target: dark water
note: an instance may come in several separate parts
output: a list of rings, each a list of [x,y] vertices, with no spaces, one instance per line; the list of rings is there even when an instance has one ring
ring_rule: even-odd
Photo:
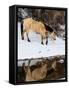
[[[47,66],[48,66],[48,71],[47,72],[46,78],[44,78],[43,80],[57,80],[65,77],[65,64],[64,61],[61,63],[61,62],[59,62],[62,59],[62,60],[65,60],[63,55],[63,58],[62,57],[57,58],[57,57],[53,58],[52,59],[50,58],[49,59],[46,59],[44,60],[44,58],[42,58],[44,61],[43,61],[44,63],[47,63]],[[21,67],[18,67],[18,80],[17,80],[19,82],[25,81],[25,77],[26,77],[25,71],[24,71],[24,68],[21,66]],[[31,72],[37,68],[39,68],[41,66],[40,64],[38,65],[38,61],[37,61],[37,64],[35,64],[30,66]],[[51,68],[52,63],[56,60],[56,70],[54,70],[53,68]],[[49,59],[51,59],[50,61]],[[27,66],[25,66],[26,68]],[[42,62],[42,61],[41,62]]]

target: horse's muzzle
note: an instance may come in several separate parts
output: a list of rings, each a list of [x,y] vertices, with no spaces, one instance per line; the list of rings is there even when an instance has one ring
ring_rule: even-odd
[[[54,40],[56,40],[55,38]]]

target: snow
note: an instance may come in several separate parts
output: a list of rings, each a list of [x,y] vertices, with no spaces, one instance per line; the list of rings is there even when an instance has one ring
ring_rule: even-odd
[[[41,44],[41,39],[39,34],[35,34],[34,32],[30,32],[29,35],[29,39],[30,37],[31,42],[29,42],[25,39],[28,39],[26,38],[26,34],[25,36],[24,34],[25,40],[21,40],[21,32],[20,23],[18,23],[18,60],[25,59],[37,58],[46,57],[54,56],[61,55],[65,55],[65,41],[57,37],[55,41],[52,41],[49,37],[49,40],[47,41],[49,41],[47,46],[45,43],[45,39],[44,41],[44,45]]]
[[[36,65],[37,61],[42,61],[42,59],[37,59],[35,60],[36,59],[32,60],[31,61],[29,66],[34,65]],[[18,64],[18,66],[22,66],[22,65],[24,62],[26,67],[28,64],[28,60],[24,61],[23,59],[23,61],[19,61]]]
[[[64,60],[62,59],[59,59],[61,60],[57,62],[61,63],[64,63]]]
[[[28,15],[24,9],[20,8],[17,10],[22,14],[22,18],[25,18],[27,15],[28,17]]]
[[[59,24],[60,29],[64,29],[63,30],[65,29],[65,25],[63,25]]]
[[[57,79],[60,80],[65,80],[65,76],[64,78]]]

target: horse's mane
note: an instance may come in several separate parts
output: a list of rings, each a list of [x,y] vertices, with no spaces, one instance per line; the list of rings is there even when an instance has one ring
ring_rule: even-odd
[[[52,27],[46,24],[44,24],[47,31],[51,32],[51,34],[54,30]]]

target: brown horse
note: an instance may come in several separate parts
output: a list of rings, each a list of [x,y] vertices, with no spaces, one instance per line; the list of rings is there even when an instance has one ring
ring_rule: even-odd
[[[32,71],[31,70],[30,65],[30,61],[29,61],[26,71],[26,77],[25,81],[34,81],[41,80],[47,78],[48,73],[52,70],[55,71],[56,71],[56,63],[58,62],[54,61],[51,66],[51,67],[48,68],[47,63],[41,62],[41,66],[40,66],[36,68]]]
[[[47,73],[47,65],[46,64],[42,64],[41,67],[39,67],[35,69],[32,71],[31,70],[29,64],[31,63],[29,63],[27,68],[26,77],[26,81],[35,81],[40,80],[45,78]]]
[[[35,32],[39,34],[40,34],[41,38],[41,44],[43,44],[43,39],[46,39],[46,45],[48,42],[48,36],[50,33],[50,36],[54,39],[56,35],[55,34],[52,28],[48,26],[47,25],[42,23],[43,22],[33,20],[32,18],[28,18],[24,19],[21,23],[21,35],[23,40],[24,38],[24,33],[26,33],[27,37],[27,39],[30,43],[30,40],[28,36],[28,33],[31,31]]]

